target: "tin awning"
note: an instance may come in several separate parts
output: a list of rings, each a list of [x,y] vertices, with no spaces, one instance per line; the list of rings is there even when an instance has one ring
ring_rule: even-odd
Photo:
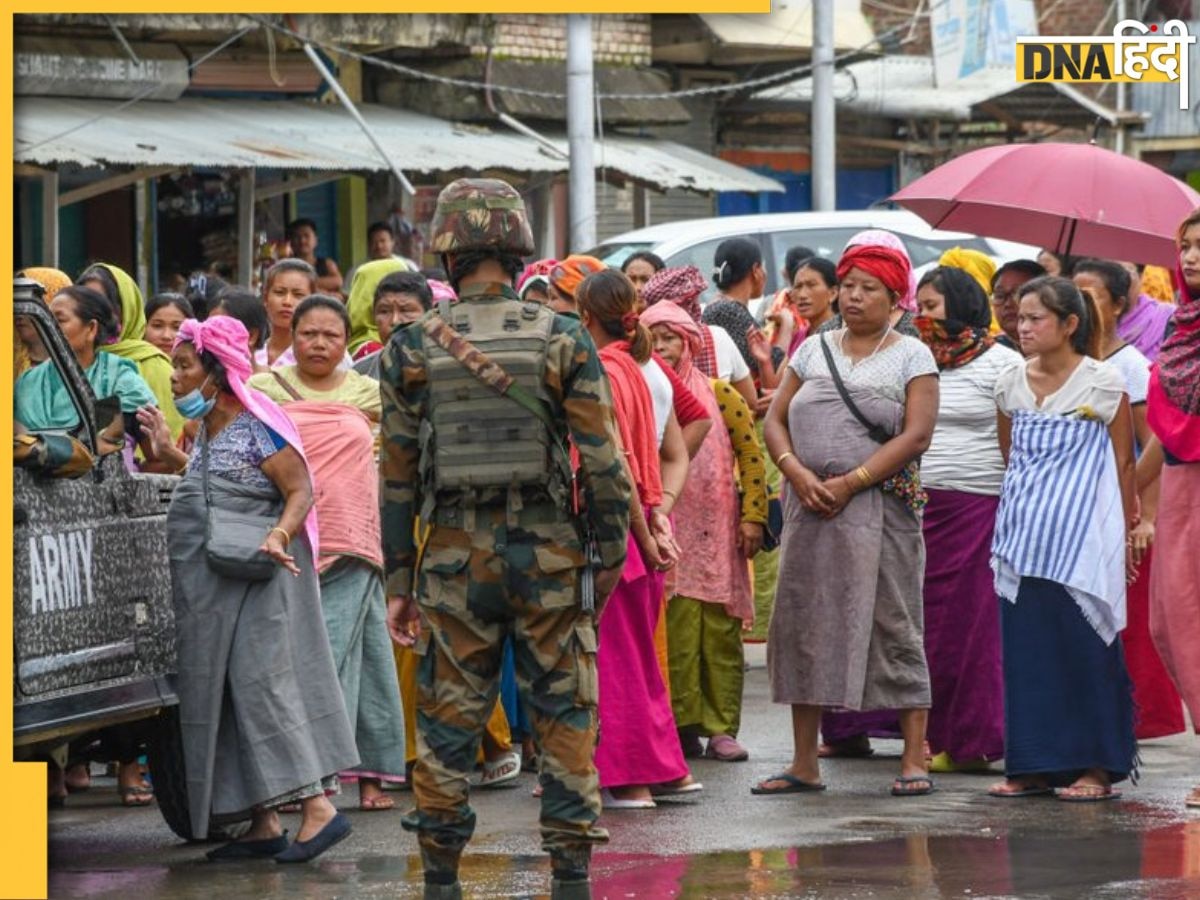
[[[50,168],[73,164],[83,168],[198,166],[214,168],[365,172],[389,169],[344,109],[316,102],[187,98],[171,103],[125,105],[114,101],[49,97],[21,97],[14,101],[14,162]],[[522,174],[567,172],[568,160],[524,136],[477,125],[467,125],[392,107],[362,103],[359,110],[407,173]],[[782,186],[772,179],[670,141],[612,134],[597,142],[596,163],[611,180],[626,181],[661,190],[680,188],[700,192],[733,191],[782,191]],[[565,152],[566,140],[550,136]]]

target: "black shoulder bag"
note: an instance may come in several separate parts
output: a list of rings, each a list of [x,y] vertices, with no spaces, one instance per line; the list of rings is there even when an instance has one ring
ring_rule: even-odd
[[[881,444],[886,443],[895,436],[882,426],[870,422],[861,412],[853,402],[840,375],[826,340],[826,335],[820,335],[820,341],[822,350],[834,384],[842,400],[851,414],[866,428],[868,436],[875,442]]]
[[[201,449],[203,490],[206,510],[205,531],[205,546],[208,565],[218,574],[228,578],[246,581],[269,581],[279,568],[277,562],[259,549],[265,538],[276,524],[276,517],[224,509],[212,504],[209,487],[209,442],[206,434]]]

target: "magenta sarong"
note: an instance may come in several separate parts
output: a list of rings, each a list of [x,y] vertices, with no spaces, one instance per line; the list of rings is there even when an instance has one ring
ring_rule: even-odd
[[[663,575],[648,568],[631,533],[628,542],[628,554],[622,578],[604,608],[599,623],[599,649],[597,659],[599,690],[599,740],[594,757],[602,788],[659,784],[683,778],[690,772],[682,754],[669,697],[656,656],[654,636],[662,608]]]

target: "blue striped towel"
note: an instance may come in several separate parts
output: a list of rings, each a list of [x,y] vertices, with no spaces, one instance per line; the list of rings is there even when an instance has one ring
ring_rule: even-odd
[[[1015,603],[1021,577],[1037,577],[1062,584],[1074,599],[1087,621],[1108,645],[1126,625],[1125,539],[1124,514],[1114,455],[1106,426],[1100,421],[1019,409],[1013,413],[1011,458],[1003,482],[992,550],[997,595]]]

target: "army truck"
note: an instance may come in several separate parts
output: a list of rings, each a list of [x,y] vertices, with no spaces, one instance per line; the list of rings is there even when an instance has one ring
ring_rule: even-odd
[[[79,424],[67,434],[37,435],[14,448],[13,498],[14,752],[16,759],[43,759],[49,749],[111,725],[150,719],[148,757],[156,798],[168,826],[183,839],[205,838],[190,833],[175,680],[176,664],[174,618],[166,536],[166,513],[177,476],[129,473],[119,450],[124,434],[116,398],[96,398],[70,347],[41,296],[42,286],[25,278],[14,281],[14,314],[35,330],[49,354],[43,365],[56,368],[77,412]]]

